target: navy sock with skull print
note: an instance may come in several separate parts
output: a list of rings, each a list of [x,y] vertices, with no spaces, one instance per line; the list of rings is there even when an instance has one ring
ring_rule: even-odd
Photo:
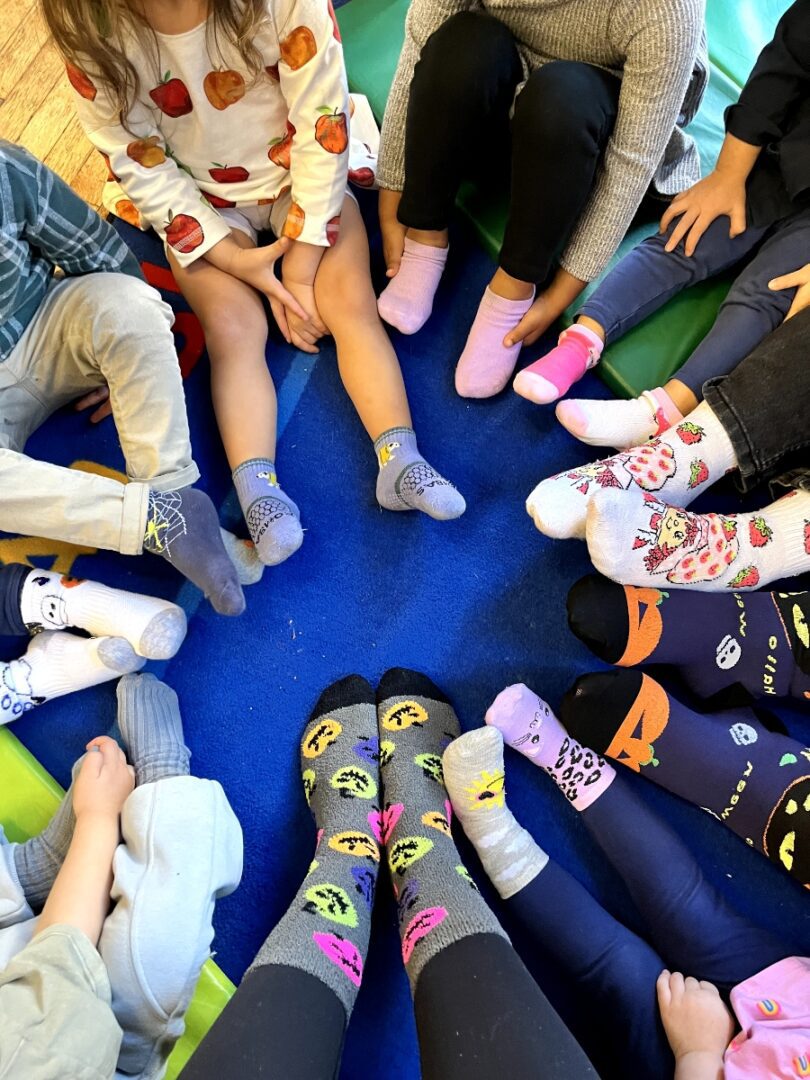
[[[810,750],[789,737],[767,729],[751,709],[733,709],[712,715],[698,714],[679,702],[653,679],[639,671],[616,670],[582,676],[566,694],[560,712],[562,722],[573,737],[703,809],[806,886],[810,887]]]
[[[603,661],[627,668],[641,663],[674,665],[687,685],[703,698],[738,684],[754,696],[795,697],[805,701],[810,688],[810,593],[789,594],[773,592],[710,594],[646,587],[622,586],[594,573],[575,583],[568,596],[568,620],[573,633]]]

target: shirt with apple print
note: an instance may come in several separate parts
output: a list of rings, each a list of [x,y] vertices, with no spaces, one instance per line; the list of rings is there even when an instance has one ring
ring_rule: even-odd
[[[284,234],[323,248],[334,242],[334,228],[327,228],[340,213],[348,174],[349,96],[339,35],[329,0],[267,0],[267,18],[252,41],[262,57],[263,71],[252,80],[236,50],[222,39],[211,57],[206,24],[178,35],[155,34],[161,75],[157,80],[151,48],[130,29],[122,45],[139,76],[140,89],[122,125],[108,90],[93,72],[69,65],[67,74],[76,93],[79,117],[91,141],[107,160],[109,175],[103,202],[111,212],[143,229],[153,228],[172,249],[180,265],[190,265],[231,231],[216,208],[269,206],[281,196],[292,195]]]

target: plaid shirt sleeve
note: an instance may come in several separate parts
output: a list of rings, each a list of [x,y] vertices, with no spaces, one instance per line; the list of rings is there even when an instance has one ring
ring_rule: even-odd
[[[6,146],[2,147],[11,206],[4,205],[3,214],[7,228],[9,212],[13,217],[18,237],[36,249],[51,263],[60,267],[68,276],[100,271],[123,272],[140,278],[141,272],[137,260],[115,230],[70,189],[59,177],[30,154],[20,148]]]

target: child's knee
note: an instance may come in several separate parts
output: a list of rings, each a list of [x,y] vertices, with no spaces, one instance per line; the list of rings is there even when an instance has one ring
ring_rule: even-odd
[[[169,305],[164,302],[159,292],[143,280],[125,274],[95,274],[94,278],[93,303],[96,309],[94,323],[100,326],[111,326],[122,334],[132,330],[137,333],[164,332],[170,329],[174,321],[174,313]]]

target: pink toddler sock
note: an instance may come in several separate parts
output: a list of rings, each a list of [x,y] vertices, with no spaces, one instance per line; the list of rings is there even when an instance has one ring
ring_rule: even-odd
[[[504,337],[516,327],[533,303],[534,295],[526,300],[514,301],[501,297],[487,287],[479,307],[464,350],[458,362],[455,374],[455,386],[459,396],[471,398],[487,398],[499,393],[505,386],[513,372],[521,347],[519,343],[506,349],[503,343]]]
[[[427,245],[405,238],[404,251],[398,273],[391,280],[378,299],[378,312],[383,320],[405,334],[413,334],[422,328],[432,313],[433,302],[446,262],[449,248],[440,248]]]
[[[615,774],[613,767],[589,748],[584,747],[568,734],[549,706],[524,684],[514,684],[500,692],[485,715],[485,723],[496,728],[502,733],[505,742],[549,773],[562,792],[578,811],[586,809],[608,788]]]
[[[550,403],[567,393],[571,386],[599,361],[604,345],[596,333],[581,325],[574,325],[561,333],[557,345],[548,353],[520,372],[514,380],[513,389],[521,396],[538,404]]]

